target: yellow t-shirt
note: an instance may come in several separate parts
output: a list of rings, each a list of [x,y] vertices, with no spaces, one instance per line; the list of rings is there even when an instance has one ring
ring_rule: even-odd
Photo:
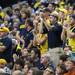
[[[75,52],[75,38],[69,38],[68,41],[69,46],[71,46],[72,47],[72,51]],[[72,32],[75,28],[74,26],[70,31]]]
[[[48,40],[44,40],[46,41],[44,43],[40,45],[40,48],[41,54],[45,54],[48,50]],[[41,41],[40,40],[45,38],[47,34],[37,34],[37,42]]]
[[[21,50],[20,42],[19,44],[18,42],[17,49],[15,50],[19,51],[17,50]]]
[[[46,22],[49,27],[50,25],[50,21],[51,20],[47,19]]]

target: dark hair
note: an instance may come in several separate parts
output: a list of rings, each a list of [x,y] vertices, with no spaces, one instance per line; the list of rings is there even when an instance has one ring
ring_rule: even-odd
[[[64,54],[62,55],[61,55],[59,59],[63,61],[63,62],[67,60],[69,56]]]
[[[57,4],[50,2],[52,3],[50,3],[47,5],[51,4],[54,9],[55,9],[56,6],[59,6],[59,4]]]
[[[33,21],[29,18],[25,20],[27,21],[26,22],[29,26],[34,27],[33,25]]]
[[[24,66],[27,65],[29,70],[31,67],[32,69],[33,65],[29,63],[25,63]]]
[[[7,10],[6,13],[10,16],[12,16],[13,12],[11,10]]]
[[[19,64],[23,69],[24,66],[24,61],[21,59],[17,59],[15,62],[15,64]]]
[[[33,50],[39,59],[41,57],[41,53],[39,49],[37,47],[33,47],[32,49],[31,47],[31,52]]]
[[[57,66],[57,67],[61,68],[62,72],[62,74],[66,73],[67,72],[66,67],[64,64],[60,65],[59,63]]]
[[[26,10],[25,13],[27,18],[30,18],[31,14],[29,10]]]
[[[32,72],[33,70],[33,75],[42,75],[44,73],[42,71],[35,67],[31,68]]]
[[[46,8],[42,11],[45,12],[50,12],[52,11],[48,8]]]
[[[20,11],[20,9],[18,8],[16,8],[15,11]]]

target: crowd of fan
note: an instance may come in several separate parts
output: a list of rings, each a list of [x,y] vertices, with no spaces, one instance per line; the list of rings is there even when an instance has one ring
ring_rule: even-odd
[[[74,5],[70,5],[68,2],[67,4],[63,1],[65,0],[55,0],[55,2],[53,2],[45,0],[40,0],[42,1],[37,0],[36,2],[31,5],[26,2],[20,3],[16,3],[18,4],[11,6],[13,7],[7,7],[4,11],[1,6],[0,9],[0,75],[75,75],[75,12]]]

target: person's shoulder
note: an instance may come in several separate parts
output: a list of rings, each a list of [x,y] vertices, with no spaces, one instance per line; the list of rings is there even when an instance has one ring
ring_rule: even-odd
[[[12,42],[12,39],[8,37],[5,37],[4,40],[8,42]]]
[[[11,38],[7,37],[4,39],[9,40],[13,40]]]
[[[73,67],[72,71],[75,73],[75,67]]]
[[[70,75],[67,73],[63,74],[66,75]]]
[[[62,25],[58,22],[54,24],[57,26],[63,27],[62,26]]]
[[[65,75],[75,75],[75,68],[74,66],[71,70],[64,74]]]
[[[62,25],[58,23],[56,23],[55,26],[57,28],[62,29]]]

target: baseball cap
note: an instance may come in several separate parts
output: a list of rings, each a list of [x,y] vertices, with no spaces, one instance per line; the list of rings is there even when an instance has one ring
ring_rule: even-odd
[[[6,27],[0,27],[0,32],[9,32],[9,29]]]
[[[7,64],[7,61],[4,59],[0,59],[0,64]]]

